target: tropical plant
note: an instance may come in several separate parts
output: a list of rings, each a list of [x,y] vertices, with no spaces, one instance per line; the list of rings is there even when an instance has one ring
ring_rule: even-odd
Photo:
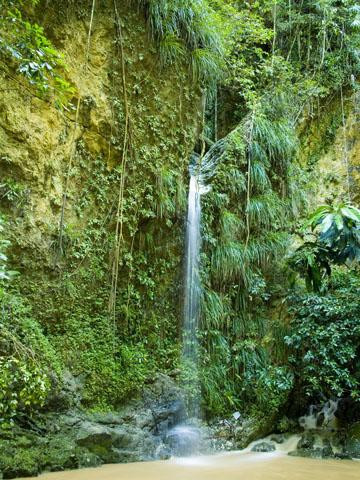
[[[3,57],[7,62],[1,66],[11,65],[37,89],[38,94],[48,98],[54,98],[56,105],[60,108],[65,107],[75,90],[68,81],[64,78],[63,73],[66,68],[62,55],[57,51],[46,36],[42,27],[26,18],[28,9],[37,5],[39,0],[32,0],[28,3],[21,0],[0,0],[0,58]]]
[[[324,205],[319,207],[310,217],[304,228],[309,227],[314,231],[318,230],[318,243],[328,249],[331,260],[338,264],[342,264],[360,260],[360,210],[352,205],[342,203],[335,206]]]
[[[345,264],[349,265],[360,260],[360,210],[349,204],[342,203],[336,206],[323,205],[313,212],[305,223],[302,229],[304,233],[309,227],[316,237],[315,241],[307,241],[302,245],[296,249],[289,259],[289,265],[302,276],[305,278],[307,289],[310,291],[320,292],[326,289],[325,279],[331,276],[332,265],[341,265]]]
[[[222,23],[221,17],[211,8],[206,0],[135,0],[144,10],[151,35],[159,44],[160,59],[163,65],[176,64],[186,61],[192,69],[194,80],[207,84],[214,84],[219,77],[223,68],[222,59],[224,52],[224,33],[221,27]]]
[[[334,274],[334,281],[326,296],[314,294],[297,295],[293,294],[289,296],[288,301],[293,318],[290,325],[291,331],[284,339],[290,350],[289,359],[295,373],[297,388],[297,395],[306,402],[317,402],[324,398],[347,396],[351,396],[355,399],[360,399],[360,358],[359,343],[360,339],[359,298],[360,279],[358,273],[337,271]]]

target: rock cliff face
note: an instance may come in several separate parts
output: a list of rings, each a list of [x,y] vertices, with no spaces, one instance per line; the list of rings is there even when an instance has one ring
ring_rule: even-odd
[[[307,186],[311,203],[315,208],[318,204],[337,202],[350,199],[355,204],[359,203],[360,186],[360,98],[358,93],[344,92],[342,97],[332,98],[325,104],[317,114],[308,116],[313,119],[304,123],[300,155],[301,166],[310,173],[311,182]]]
[[[128,395],[124,383],[118,381],[115,372],[135,363],[139,368],[152,362],[148,352],[159,350],[162,365],[153,365],[153,370],[171,368],[176,356],[177,323],[181,282],[183,225],[185,209],[188,159],[194,145],[201,116],[201,95],[188,70],[184,68],[160,68],[157,45],[150,39],[143,12],[132,2],[121,2],[117,14],[111,1],[97,2],[91,30],[89,8],[85,2],[44,2],[40,4],[37,15],[54,45],[62,52],[67,68],[66,76],[75,88],[73,107],[60,111],[46,101],[11,71],[1,71],[0,112],[0,212],[7,217],[7,236],[11,243],[10,257],[13,268],[20,273],[13,285],[27,301],[32,315],[42,326],[63,365],[77,375],[85,375],[85,389],[90,386],[84,403],[116,404]],[[108,304],[114,279],[113,262],[118,247],[120,261],[115,316],[109,319]],[[133,351],[123,344],[142,342],[145,335],[148,342],[142,358],[132,357]],[[126,151],[123,155],[125,130],[128,138]],[[116,229],[120,231],[118,246],[115,240]],[[112,362],[115,347],[117,360]],[[137,373],[130,374],[136,383]]]

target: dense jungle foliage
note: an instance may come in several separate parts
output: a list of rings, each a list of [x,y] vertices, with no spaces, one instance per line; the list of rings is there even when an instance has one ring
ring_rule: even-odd
[[[201,349],[200,375],[204,413],[209,417],[229,414],[235,410],[260,417],[271,414],[286,415],[290,398],[295,400],[299,410],[324,398],[349,396],[360,401],[360,269],[360,214],[353,201],[359,186],[353,181],[340,190],[342,204],[322,206],[308,219],[315,206],[309,190],[317,158],[331,146],[357,91],[360,66],[360,8],[357,0],[128,0],[125,7],[116,2],[69,1],[56,3],[57,14],[75,11],[87,27],[83,72],[85,76],[91,56],[91,35],[98,10],[105,11],[113,28],[114,57],[109,74],[113,87],[111,94],[113,127],[109,135],[109,156],[92,157],[82,139],[73,137],[69,163],[63,174],[63,196],[57,200],[58,222],[48,233],[50,252],[48,259],[23,253],[12,228],[27,207],[27,185],[8,175],[0,179],[1,225],[0,236],[0,416],[2,427],[51,405],[50,398],[62,388],[63,374],[69,370],[83,382],[83,408],[107,409],[123,403],[159,371],[171,373],[179,366],[181,346],[181,272],[190,144],[201,156],[221,138],[225,144],[209,193],[203,196],[201,272],[202,287],[200,339]],[[71,116],[76,127],[83,108],[92,108],[91,99],[81,95],[71,81],[60,41],[42,20],[42,10],[51,9],[47,1],[0,0],[0,70],[19,88],[26,90],[63,114]],[[156,78],[142,78],[141,72],[129,73],[139,59],[126,42],[131,34],[121,16],[131,7],[142,18],[160,75]],[[337,105],[326,135],[319,139],[309,162],[304,161],[302,148],[309,122],[323,123],[323,106],[331,100]],[[156,83],[177,77],[182,87],[177,113],[158,98]],[[73,196],[77,218],[87,226],[80,232],[66,217]],[[80,191],[69,194],[68,183],[78,178]],[[191,109],[195,104],[201,113],[194,115]],[[133,38],[143,34],[140,25]]]

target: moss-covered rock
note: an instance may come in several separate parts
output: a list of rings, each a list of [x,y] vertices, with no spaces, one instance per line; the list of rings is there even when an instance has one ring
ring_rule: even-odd
[[[347,454],[354,458],[360,458],[360,422],[356,423],[350,427],[347,433],[347,437],[345,443],[345,450]]]
[[[251,449],[251,451],[255,452],[259,452],[266,453],[275,451],[276,449],[275,445],[271,442],[267,442],[263,441],[265,442],[260,442],[255,444]]]

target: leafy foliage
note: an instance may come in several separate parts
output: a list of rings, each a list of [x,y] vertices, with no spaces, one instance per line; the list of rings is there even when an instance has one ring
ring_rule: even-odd
[[[314,294],[289,296],[290,311],[294,316],[291,325],[291,334],[285,337],[286,342],[293,352],[290,357],[290,362],[293,366],[300,396],[304,396],[310,401],[318,401],[324,398],[347,396],[351,396],[356,399],[360,399],[359,380],[360,353],[359,349],[360,331],[359,310],[360,306],[358,293],[360,284],[359,275],[355,272],[350,275],[340,271],[335,275],[333,287],[325,297]]]
[[[211,85],[218,78],[222,68],[223,42],[223,36],[221,30],[221,19],[205,0],[136,0],[145,9],[145,13],[152,37],[159,42],[161,60],[164,65],[168,65],[186,60],[191,67],[195,80]]]
[[[39,93],[46,97],[55,98],[57,107],[65,107],[74,92],[74,90],[70,83],[65,80],[62,73],[65,68],[65,64],[61,55],[53,46],[45,35],[43,27],[24,18],[24,12],[26,12],[26,4],[21,0],[1,0],[0,5],[1,9],[0,18],[0,55],[7,59],[11,59],[18,72],[27,78],[31,85],[34,85]],[[32,0],[30,3],[34,7],[38,2],[38,0]]]
[[[24,306],[17,296],[6,291],[3,281],[11,278],[16,272],[6,271],[6,257],[2,252],[9,246],[9,242],[7,242],[0,237],[0,289],[0,419],[0,428],[8,428],[14,420],[23,414],[31,414],[33,410],[43,405],[53,385],[50,380],[50,372],[54,379],[59,375],[60,367],[52,348],[36,322],[30,317],[28,308]]]
[[[289,260],[289,264],[305,278],[308,290],[319,292],[325,288],[324,280],[331,275],[331,264],[339,265],[348,264],[360,261],[360,211],[352,205],[340,204],[339,206],[333,207],[324,205],[319,207],[310,217],[303,227],[304,230],[309,227],[318,234],[315,242],[307,241],[295,251]]]
[[[360,35],[359,8],[357,0],[348,0],[341,2],[334,0],[306,0],[299,2],[278,2],[277,17],[277,24],[278,32],[276,46],[294,65],[305,67],[306,75],[313,74],[323,94],[328,94],[329,88],[338,88],[343,84],[351,84],[353,75],[357,75],[360,67],[359,59]]]
[[[292,217],[292,209],[284,193],[289,189],[288,170],[297,145],[290,119],[291,109],[284,115],[286,108],[286,97],[275,97],[271,99],[267,96],[258,103],[237,128],[228,135],[225,151],[217,168],[211,191],[203,197],[204,211],[203,237],[204,241],[203,270],[203,282],[206,286],[203,302],[202,315],[203,374],[203,386],[205,393],[205,405],[219,413],[231,408],[248,408],[250,398],[257,398],[254,408],[258,413],[265,412],[266,399],[271,398],[271,407],[275,412],[283,403],[292,385],[292,377],[285,365],[273,367],[269,350],[264,343],[269,331],[264,308],[269,298],[268,290],[271,283],[270,270],[284,253],[288,243],[285,227]]]
[[[312,214],[306,226],[310,226],[313,230],[319,227],[318,241],[330,250],[333,261],[339,264],[356,261],[360,261],[360,210],[351,205],[343,204],[334,207],[328,206],[321,206]]]

